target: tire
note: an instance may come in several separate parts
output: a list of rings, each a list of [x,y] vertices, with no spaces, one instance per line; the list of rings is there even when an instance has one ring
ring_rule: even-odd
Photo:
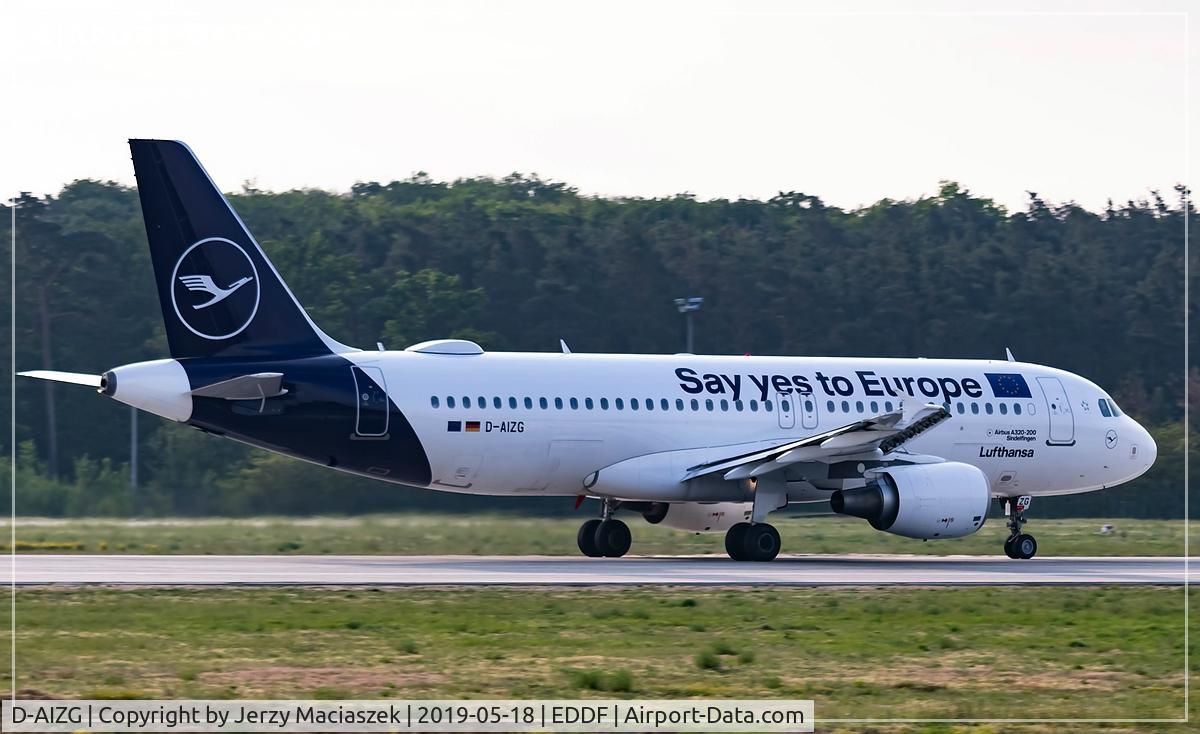
[[[772,525],[761,523],[749,527],[745,534],[744,543],[744,551],[748,559],[757,562],[769,562],[777,556],[781,547],[781,540],[778,532]]]
[[[646,521],[651,524],[660,524],[666,517],[671,506],[667,503],[660,503],[656,502],[650,504],[650,509],[644,512],[643,516]]]
[[[600,554],[605,557],[616,558],[624,556],[631,547],[631,533],[627,525],[622,520],[611,519],[600,522],[595,531],[594,538],[595,545]]]
[[[1032,535],[1024,534],[1020,534],[1015,540],[1013,544],[1013,550],[1017,557],[1021,559],[1031,559],[1036,555],[1037,549],[1037,545],[1036,541]]]
[[[749,560],[745,552],[745,541],[746,531],[751,527],[750,524],[742,522],[734,525],[727,531],[725,539],[725,545],[726,551],[730,558],[736,561],[744,561]]]
[[[587,557],[601,557],[602,555],[596,544],[595,538],[597,529],[602,521],[598,519],[591,519],[582,524],[577,535],[577,543],[580,551]]]
[[[1004,541],[1004,554],[1011,559],[1017,559],[1019,558],[1014,549],[1014,544],[1015,536],[1011,536]]]

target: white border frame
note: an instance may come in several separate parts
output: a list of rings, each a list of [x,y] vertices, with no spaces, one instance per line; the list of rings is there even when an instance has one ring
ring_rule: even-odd
[[[1193,201],[1189,191],[1183,194],[1184,215],[1183,220],[1183,717],[1177,718],[814,718],[817,723],[1189,723],[1192,693],[1189,649],[1190,591],[1190,540],[1189,497],[1190,477],[1188,417],[1189,328],[1188,309],[1189,220],[1187,210]],[[1123,17],[1161,16],[1183,18],[1183,125],[1183,185],[1191,187],[1192,133],[1189,80],[1193,77],[1190,68],[1190,12],[1118,12],[1020,11],[936,12],[921,11],[807,12],[764,11],[759,14],[795,14],[799,16],[982,17],[1106,16]],[[11,461],[10,526],[11,674],[13,703],[17,700],[17,266],[17,198],[10,200],[11,225],[10,308],[10,456]],[[17,71],[15,65],[10,72],[16,81]]]

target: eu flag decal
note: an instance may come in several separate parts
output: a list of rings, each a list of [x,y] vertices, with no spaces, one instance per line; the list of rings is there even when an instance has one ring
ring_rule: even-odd
[[[447,421],[447,432],[461,432],[462,426],[461,421]]]
[[[1014,373],[985,373],[986,378],[990,384],[995,398],[1032,398],[1027,382],[1022,375]]]

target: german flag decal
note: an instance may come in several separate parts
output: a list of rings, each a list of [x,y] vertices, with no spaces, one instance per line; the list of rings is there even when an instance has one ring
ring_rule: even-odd
[[[480,421],[467,421],[465,425],[465,432],[480,432]]]

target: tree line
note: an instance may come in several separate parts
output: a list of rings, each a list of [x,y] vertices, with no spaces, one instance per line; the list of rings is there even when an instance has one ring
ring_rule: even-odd
[[[1130,487],[1049,504],[1051,512],[1177,516],[1182,514],[1184,382],[1200,387],[1200,372],[1186,372],[1183,299],[1184,219],[1197,220],[1184,188],[1090,211],[1072,203],[1054,204],[1031,192],[1025,210],[1012,212],[949,181],[933,196],[842,210],[806,193],[785,192],[767,200],[698,200],[690,194],[658,199],[586,197],[566,184],[524,175],[440,182],[420,173],[402,181],[356,184],[348,193],[313,190],[266,192],[247,186],[229,198],[315,321],[338,340],[355,346],[400,348],[425,339],[453,336],[472,339],[493,350],[555,351],[561,337],[577,352],[681,352],[684,326],[672,299],[703,295],[704,306],[696,316],[696,351],[709,353],[1003,358],[1006,346],[1021,360],[1050,364],[1084,375],[1108,389],[1126,412],[1154,428],[1160,447],[1159,466]],[[422,507],[477,509],[529,504],[408,490],[309,467],[145,415],[139,419],[139,486],[129,486],[129,409],[80,389],[22,380],[16,393],[18,510],[31,514],[210,514],[344,512]],[[48,196],[25,195],[16,201],[16,332],[9,329],[9,302],[0,304],[5,341],[14,340],[18,370],[44,368],[99,373],[115,365],[166,356],[167,349],[136,191],[116,183],[79,180]],[[10,210],[0,218],[3,278],[9,280]],[[4,386],[4,411],[14,398]]]

